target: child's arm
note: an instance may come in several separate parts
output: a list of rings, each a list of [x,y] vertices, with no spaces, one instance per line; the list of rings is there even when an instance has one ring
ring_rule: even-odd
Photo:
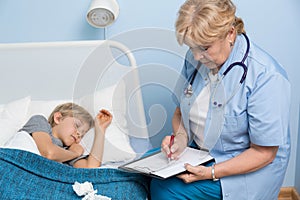
[[[43,157],[48,158],[48,159],[60,162],[64,162],[78,157],[83,154],[84,150],[82,146],[79,144],[74,144],[67,150],[56,145],[52,143],[52,142],[51,138],[49,134],[45,132],[35,132],[31,134],[36,143],[39,151]]]
[[[89,155],[86,159],[81,159],[75,162],[73,166],[79,168],[96,168],[101,166],[103,154],[104,146],[105,133],[106,129],[110,124],[112,120],[112,116],[110,112],[102,109],[98,114],[95,119],[95,135],[93,145],[91,151]]]

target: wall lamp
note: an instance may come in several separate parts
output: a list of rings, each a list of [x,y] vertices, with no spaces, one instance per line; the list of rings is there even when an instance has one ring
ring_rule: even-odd
[[[111,24],[115,21],[119,14],[119,6],[116,0],[92,0],[86,17],[87,20],[90,25],[97,28],[102,28],[107,26]]]

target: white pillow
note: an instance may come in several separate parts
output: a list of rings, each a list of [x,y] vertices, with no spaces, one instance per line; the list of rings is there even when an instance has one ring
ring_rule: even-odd
[[[0,114],[2,112],[4,108],[4,104],[1,104],[0,107]]]
[[[112,123],[110,125],[107,129],[105,134],[105,138],[104,153],[102,163],[113,162],[119,162],[129,160],[135,158],[136,154],[132,148],[129,141],[126,117],[126,110],[125,85],[120,84],[118,85],[113,85],[97,91],[93,94],[88,95],[83,97],[79,100],[78,104],[82,106],[95,116],[101,108],[109,110],[112,113],[113,117]],[[91,147],[93,143],[94,133],[92,128],[82,140],[82,145],[86,148],[86,153],[90,152]],[[116,115],[120,115],[117,118]]]
[[[14,136],[5,143],[4,148],[17,149],[27,151],[34,153],[38,155],[41,155],[36,144],[34,140],[30,134],[24,131],[20,131],[22,132],[17,132]]]
[[[95,92],[94,94],[90,94],[83,97],[73,101],[82,106],[90,112],[94,116],[96,116],[99,110],[103,108],[109,110],[114,116],[118,115],[118,117],[114,117],[112,123],[108,128],[105,135],[105,142],[103,159],[102,163],[113,162],[119,162],[135,158],[136,154],[132,148],[129,140],[126,120],[125,116],[126,108],[125,85],[119,84],[118,86],[114,85],[105,88]],[[63,103],[70,102],[72,100],[53,100],[51,101],[31,101],[26,119],[27,120],[33,115],[39,114],[43,115],[47,118],[51,113],[56,106]],[[94,133],[94,129],[91,129],[82,140],[82,144],[85,149],[85,153],[89,153],[93,143]]]
[[[31,100],[30,96],[23,98],[9,103],[4,105],[3,109],[0,113],[0,131],[1,129],[0,138],[0,147],[2,147],[11,137],[15,135],[15,134],[26,122],[26,117],[28,110],[29,105]]]
[[[136,156],[136,154],[131,147],[130,144],[128,137],[127,138],[126,133],[122,133],[122,131],[116,127],[114,123],[112,123],[106,130],[104,147],[104,151],[102,160],[102,164],[106,164],[112,162],[122,162],[134,159]],[[84,136],[81,142],[81,143],[85,150],[84,154],[86,155],[90,153],[91,148],[93,144],[94,136],[94,128],[93,128]]]

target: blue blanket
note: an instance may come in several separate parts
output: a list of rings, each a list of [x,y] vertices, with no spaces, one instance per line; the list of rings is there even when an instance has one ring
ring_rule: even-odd
[[[112,198],[113,200],[118,199],[126,200],[127,199],[145,200],[148,194],[149,178],[136,174],[127,173],[114,169],[78,169],[64,165],[54,161],[49,160],[35,154],[24,151],[12,149],[6,149],[0,148],[0,199],[80,199],[73,190],[72,186],[76,181],[80,183],[87,181],[91,182],[93,184],[95,191],[97,188],[99,194]]]

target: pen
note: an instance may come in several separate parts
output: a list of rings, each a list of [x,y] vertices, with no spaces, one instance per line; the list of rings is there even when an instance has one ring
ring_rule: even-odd
[[[171,146],[174,144],[174,140],[175,136],[172,134],[170,138],[169,149],[170,147],[170,153],[168,155],[168,160],[170,163],[170,159],[172,154],[171,150]]]

